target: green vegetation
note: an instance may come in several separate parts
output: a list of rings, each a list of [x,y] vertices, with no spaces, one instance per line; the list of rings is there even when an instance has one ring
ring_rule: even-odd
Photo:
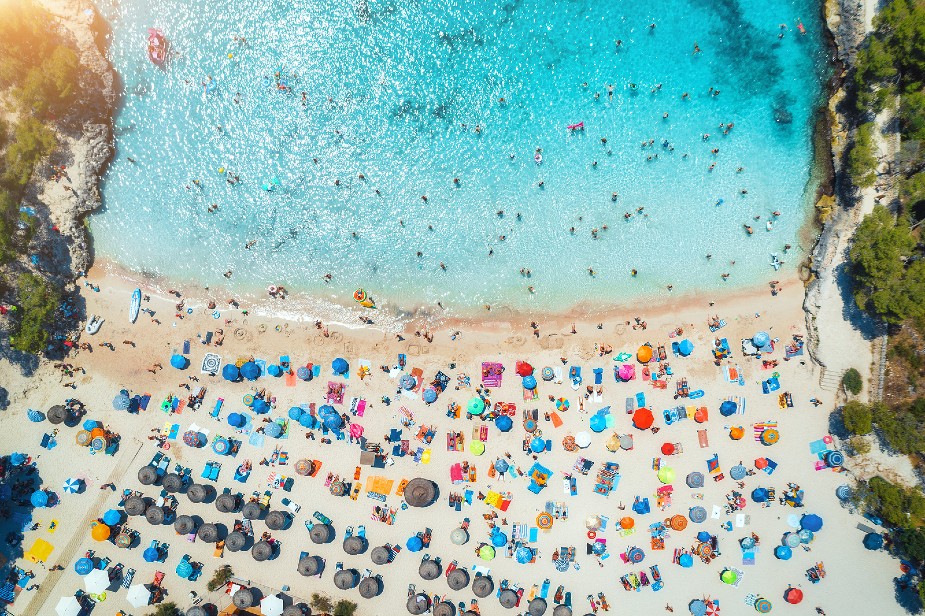
[[[37,162],[52,152],[56,144],[56,140],[52,131],[35,118],[28,117],[18,123],[14,129],[12,141],[9,145],[4,155],[5,171],[2,178],[3,183],[14,189],[24,187],[31,177]]]
[[[846,403],[842,410],[842,415],[845,427],[851,434],[860,435],[866,435],[872,431],[873,414],[870,406],[853,400]]]
[[[310,600],[310,605],[313,610],[325,614],[330,614],[334,608],[334,605],[329,597],[326,596],[319,593],[312,593]]]
[[[353,616],[357,608],[357,604],[348,600],[342,600],[344,599],[338,601],[334,609],[334,616]]]
[[[19,309],[16,313],[16,319],[11,338],[12,347],[22,352],[37,354],[44,350],[47,344],[53,316],[60,302],[59,293],[43,278],[30,273],[24,273],[19,276],[17,287],[19,298]]]
[[[848,156],[848,172],[856,186],[863,188],[873,186],[876,181],[876,169],[878,161],[875,155],[875,149],[874,132],[877,126],[872,121],[859,126]]]
[[[863,385],[863,380],[860,373],[854,368],[849,368],[842,377],[842,385],[847,391],[853,395],[857,395],[861,392]]]
[[[233,571],[230,565],[225,564],[216,570],[212,578],[207,585],[207,589],[212,592],[225,585],[234,575]]]
[[[149,613],[149,616],[181,616],[180,610],[176,604],[172,602],[164,602],[159,604],[158,604],[153,612]]]
[[[881,477],[877,476],[870,479],[867,483],[867,493],[864,498],[864,504],[876,511],[887,524],[904,529],[915,529],[920,525],[925,514],[925,497],[920,490],[896,485],[889,482]]]

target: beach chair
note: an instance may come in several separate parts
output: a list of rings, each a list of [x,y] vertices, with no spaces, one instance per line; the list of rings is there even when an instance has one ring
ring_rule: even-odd
[[[221,464],[213,461],[209,475],[208,479],[215,481],[218,479],[221,466]]]
[[[214,407],[210,415],[213,419],[218,419],[224,400],[223,398],[218,398]]]

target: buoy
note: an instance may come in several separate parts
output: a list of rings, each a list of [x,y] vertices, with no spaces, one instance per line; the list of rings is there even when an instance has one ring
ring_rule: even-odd
[[[270,285],[267,290],[270,294],[274,294],[277,293],[278,289],[279,288],[275,285]]]
[[[218,169],[218,173],[220,174],[224,174],[225,172],[225,168],[223,167],[219,167]]]
[[[233,54],[232,53],[228,53],[227,56],[229,59],[233,58]]]
[[[596,538],[596,532],[592,530],[587,531],[587,535],[588,539],[593,540]]]

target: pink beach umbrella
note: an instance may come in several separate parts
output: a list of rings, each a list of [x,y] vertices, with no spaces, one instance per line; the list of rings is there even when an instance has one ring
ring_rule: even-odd
[[[618,374],[620,379],[624,381],[628,381],[634,378],[635,372],[634,366],[627,364],[623,364],[619,370]]]
[[[351,423],[350,428],[350,436],[356,439],[360,438],[363,434],[364,430],[363,426],[355,423]]]

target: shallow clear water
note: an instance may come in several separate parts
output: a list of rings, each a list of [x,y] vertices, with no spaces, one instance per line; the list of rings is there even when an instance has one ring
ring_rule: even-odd
[[[813,116],[826,70],[816,3],[806,0],[672,0],[651,2],[547,1],[371,2],[366,6],[327,0],[292,3],[246,0],[210,3],[120,1],[100,8],[113,27],[112,59],[124,82],[123,105],[116,119],[117,156],[104,181],[105,210],[91,218],[97,252],[134,269],[205,284],[230,284],[249,290],[282,283],[290,289],[348,297],[360,285],[378,299],[404,305],[436,302],[462,310],[487,303],[555,310],[586,300],[608,303],[661,294],[673,283],[675,293],[755,283],[773,278],[769,254],[794,244],[787,268],[799,261],[798,231],[807,218]],[[173,52],[164,71],[146,60],[146,29],[162,28]],[[774,210],[782,213],[769,233],[764,224]],[[241,178],[231,186],[219,167]],[[275,72],[292,93],[277,89]],[[565,128],[582,120],[584,132]],[[790,24],[781,41],[779,23]],[[799,17],[808,34],[796,32]],[[735,125],[725,136],[721,122]],[[276,179],[272,192],[261,186]]]

